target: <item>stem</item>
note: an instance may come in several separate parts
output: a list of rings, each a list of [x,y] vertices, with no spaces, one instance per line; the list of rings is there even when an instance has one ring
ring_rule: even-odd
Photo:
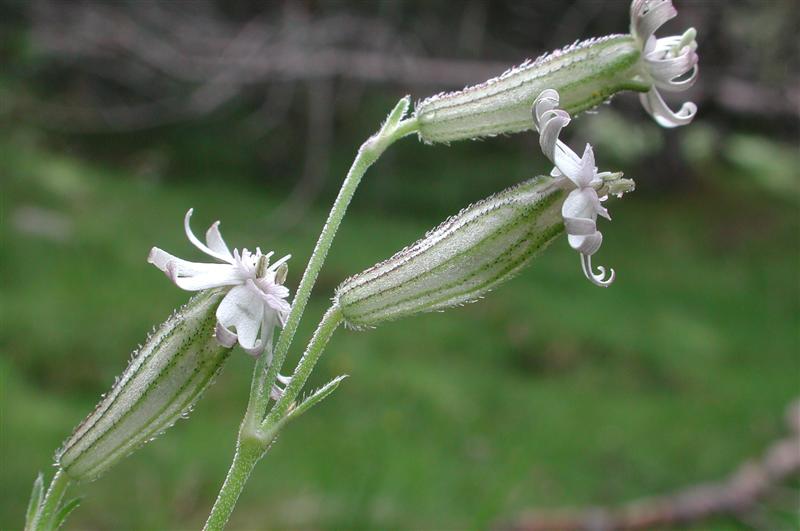
[[[377,134],[368,139],[360,148],[343,183],[326,221],[296,292],[290,312],[275,349],[274,359],[267,373],[267,381],[274,381],[284,361],[317,278],[334,238],[352,198],[363,176],[369,168],[392,143],[417,131],[418,125],[416,118],[412,117],[395,124],[387,130],[388,120]]]
[[[241,440],[242,433],[247,432],[255,432],[264,415],[269,401],[269,392],[276,378],[266,378],[266,374],[267,365],[272,357],[272,344],[259,356],[255,360],[251,385],[251,389],[247,408],[240,429],[239,439]]]
[[[226,525],[242,491],[255,465],[265,452],[265,447],[258,441],[244,441],[240,439],[232,462],[225,480],[203,529],[207,531],[221,531]]]
[[[254,408],[249,407],[241,426],[235,456],[206,523],[204,527],[205,531],[220,531],[224,528],[255,465],[265,454],[269,446],[287,419],[284,414],[299,393],[333,333],[342,321],[340,309],[334,305],[326,312],[297,367],[291,381],[280,400],[275,405],[265,423],[259,427],[255,418],[250,415]],[[257,380],[264,380],[255,369],[250,405],[254,404],[253,397],[259,386]],[[267,358],[265,353],[259,358]],[[261,361],[262,370],[265,363]]]
[[[409,98],[405,97],[396,105],[378,132],[362,144],[333,205],[297,289],[291,309],[271,360],[265,351],[256,361],[247,409],[241,424],[234,458],[205,526],[204,530],[222,530],[226,524],[254,466],[264,454],[287,419],[285,414],[302,388],[331,336],[343,319],[339,308],[334,305],[326,312],[297,367],[290,383],[264,422],[259,425],[269,404],[269,391],[276,380],[296,331],[319,273],[338,229],[357,187],[367,170],[392,143],[419,130],[416,117],[401,119],[409,107]]]
[[[291,380],[281,397],[273,407],[262,426],[262,431],[271,431],[272,426],[278,425],[284,418],[285,414],[303,387],[325,348],[331,336],[341,323],[343,319],[341,311],[337,305],[333,305],[327,311],[319,324],[294,372]]]
[[[52,479],[33,527],[33,529],[47,531],[53,528],[53,520],[61,502],[71,481],[59,468]]]

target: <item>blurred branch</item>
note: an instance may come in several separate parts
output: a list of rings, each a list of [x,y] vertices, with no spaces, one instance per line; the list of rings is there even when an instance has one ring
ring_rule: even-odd
[[[758,505],[767,497],[780,494],[786,482],[800,474],[800,401],[796,401],[788,410],[787,421],[791,435],[773,443],[759,460],[745,462],[731,476],[723,481],[696,485],[672,494],[633,501],[620,507],[598,507],[555,511],[539,510],[530,511],[514,521],[500,525],[501,529],[521,531],[633,531],[692,524],[717,516],[729,516],[737,519],[749,526],[773,531],[780,528],[779,524],[770,520],[769,515],[764,513]],[[797,492],[791,492],[790,510],[797,510],[799,500]]]
[[[213,3],[196,1],[188,4],[154,1],[130,4],[89,1],[67,3],[44,0],[31,4],[32,44],[49,59],[113,83],[118,92],[111,99],[98,97],[96,86],[85,108],[42,101],[29,105],[45,124],[78,130],[125,130],[142,129],[204,116],[247,93],[259,104],[275,83],[302,84],[346,80],[364,84],[388,84],[422,92],[458,88],[498,75],[512,64],[505,62],[427,57],[413,34],[401,32],[391,20],[373,16],[320,12],[312,16],[297,2],[265,4],[263,11],[243,22],[231,21],[216,10]],[[705,72],[695,95],[697,102],[711,101],[728,113],[794,119],[800,116],[800,84],[796,81],[772,88],[744,78]],[[465,6],[456,36],[461,51],[476,55],[485,42],[486,4],[474,1]],[[589,24],[595,13],[607,4],[579,0],[568,9],[553,35],[559,42]]]
[[[288,198],[278,206],[272,216],[282,229],[286,229],[303,219],[308,209],[322,190],[329,164],[334,124],[333,88],[330,82],[307,84],[308,105],[305,160],[301,174]]]

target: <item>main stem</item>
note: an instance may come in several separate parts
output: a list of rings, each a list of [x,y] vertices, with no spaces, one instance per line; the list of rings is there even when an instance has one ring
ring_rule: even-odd
[[[235,456],[204,528],[207,531],[218,531],[224,528],[254,467],[267,451],[269,446],[287,419],[285,413],[294,401],[324,350],[331,336],[342,321],[342,316],[338,307],[334,305],[325,314],[296,368],[291,381],[265,423],[260,426],[246,416],[241,425]]]
[[[63,498],[70,483],[70,479],[63,472],[59,467],[52,479],[33,527],[36,530],[50,530],[53,526],[53,520]]]
[[[259,441],[249,440],[243,441],[240,436],[234,457],[225,480],[203,529],[207,531],[223,530],[253,469],[266,450],[264,445]]]
[[[338,229],[354,194],[363,176],[369,168],[392,143],[417,131],[418,127],[415,117],[398,122],[394,128],[387,130],[385,126],[375,135],[362,144],[342,185],[313,251],[302,278],[298,286],[288,318],[276,346],[273,361],[267,373],[266,382],[274,382],[287,354],[319,273]]]
[[[338,307],[334,306],[325,314],[296,369],[291,382],[265,421],[259,427],[259,422],[264,418],[269,402],[269,391],[276,380],[293,339],[319,273],[338,229],[354,194],[364,174],[388,147],[396,141],[417,131],[418,125],[415,117],[401,120],[408,107],[408,99],[404,98],[395,107],[379,131],[362,144],[332,207],[297,289],[291,309],[268,368],[265,352],[255,363],[248,406],[240,428],[235,456],[205,526],[204,530],[223,530],[253,468],[266,451],[287,418],[286,413],[293,404],[332,334],[343,320]]]

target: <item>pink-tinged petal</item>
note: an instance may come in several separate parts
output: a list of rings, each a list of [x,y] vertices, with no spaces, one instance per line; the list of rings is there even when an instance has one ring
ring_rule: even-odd
[[[568,235],[583,236],[593,234],[596,230],[596,223],[594,220],[583,218],[564,217],[565,232],[566,231]]]
[[[157,247],[153,247],[150,252],[147,258],[147,262],[154,265],[163,272],[166,272],[166,267],[168,262],[176,260],[181,260],[176,257]]]
[[[228,255],[231,253],[224,254],[216,252],[200,241],[193,233],[190,226],[190,221],[193,210],[191,207],[187,212],[184,219],[184,228],[187,237],[193,245],[206,254],[224,262],[233,263]]]
[[[180,264],[176,262],[168,262],[166,273],[173,282],[179,287],[188,291],[197,291],[211,288],[236,285],[241,283],[241,279],[237,271],[230,266],[225,264],[199,264],[210,268],[216,266],[220,268],[203,272],[194,272],[187,274],[181,270]]]
[[[220,221],[214,222],[206,232],[206,242],[209,248],[216,253],[226,257],[226,261],[233,264],[234,258],[229,248],[222,237],[221,233],[219,229]]]
[[[602,243],[602,233],[598,231],[587,236],[568,235],[568,241],[571,247],[582,254],[589,255],[589,256],[595,254],[599,249]]]
[[[539,127],[540,133],[540,147],[543,153],[553,162],[556,155],[556,148],[561,130],[569,124],[571,120],[568,113],[560,109],[555,109],[546,112],[542,115]]]
[[[590,186],[596,175],[596,167],[594,155],[591,145],[587,143],[584,152],[580,161],[580,165],[574,181],[581,188]]]
[[[583,271],[587,279],[588,279],[594,284],[600,287],[608,287],[615,281],[615,272],[613,268],[609,270],[609,275],[606,279],[606,269],[602,266],[597,267],[599,273],[594,273],[590,255],[581,254],[581,263]]]
[[[676,57],[667,56],[663,57],[645,58],[645,62],[649,73],[655,80],[663,83],[667,83],[676,78],[685,74],[694,68],[698,61],[698,56],[696,52],[692,51],[687,47],[686,51]]]
[[[580,159],[577,154],[562,141],[558,141],[556,145],[555,156],[554,154],[553,162],[560,172],[571,180],[576,186],[580,186],[576,181],[581,170],[581,164]]]
[[[561,212],[563,218],[582,218],[592,220],[596,220],[596,207],[597,195],[593,188],[578,188],[571,191],[563,203]]]
[[[227,348],[232,348],[237,343],[238,339],[237,334],[231,331],[220,323],[218,322],[215,328],[215,337],[218,343]]]
[[[239,343],[244,349],[253,349],[260,330],[264,313],[264,303],[260,296],[248,286],[243,285],[232,288],[220,303],[216,313],[217,321],[226,328],[235,328]]]
[[[654,78],[654,85],[658,88],[668,92],[681,92],[687,90],[693,86],[698,78],[699,72],[699,65],[694,65],[691,74],[685,78],[677,81],[671,80],[667,82],[664,82]]]
[[[659,27],[669,20],[677,16],[677,11],[669,0],[634,0],[631,5],[631,33],[638,39],[645,43],[652,36]]]
[[[653,88],[645,94],[640,94],[640,101],[645,109],[656,121],[661,126],[667,128],[677,127],[689,124],[695,116],[697,111],[696,105],[691,102],[685,102],[678,112],[673,112],[664,101],[657,89]]]
[[[158,248],[153,247],[148,257],[148,261],[164,272],[177,285],[184,289],[192,291],[241,283],[241,279],[234,267],[227,264],[209,264],[190,262],[176,257]]]

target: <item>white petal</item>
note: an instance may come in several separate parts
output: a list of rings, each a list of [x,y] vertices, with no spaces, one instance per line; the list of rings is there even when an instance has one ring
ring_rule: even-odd
[[[579,236],[593,234],[596,230],[596,222],[593,220],[584,218],[564,217],[565,232],[569,235]]]
[[[239,343],[244,349],[252,349],[255,345],[262,323],[264,312],[264,302],[258,294],[247,286],[236,286],[223,298],[217,310],[216,315],[218,322],[228,328],[235,328]]]
[[[540,125],[540,147],[543,153],[552,161],[554,161],[556,148],[561,130],[570,123],[570,119],[569,114],[560,109],[555,109],[546,112],[542,115]]]
[[[225,347],[230,348],[236,344],[238,339],[236,334],[218,322],[215,328],[215,337],[220,344]]]
[[[219,229],[220,221],[214,222],[206,232],[206,242],[209,248],[216,253],[225,256],[227,262],[232,263],[234,259],[233,255],[231,253],[229,248],[222,237]]]
[[[194,291],[216,287],[240,284],[242,281],[235,268],[227,264],[210,264],[190,262],[176,257],[158,248],[153,247],[148,257],[148,261],[164,272],[174,283],[183,289]]]
[[[200,241],[193,233],[190,226],[190,221],[193,210],[190,208],[187,212],[184,219],[184,227],[186,235],[190,242],[206,254],[224,262],[232,263],[231,257],[229,257],[230,253],[220,253],[216,252]]]
[[[657,88],[670,92],[681,92],[687,90],[693,86],[698,78],[699,70],[699,66],[695,64],[690,75],[687,77],[676,81],[674,80],[670,80],[665,82],[654,78],[654,83]]]
[[[669,0],[634,0],[631,5],[631,33],[638,39],[643,42],[647,42],[657,29],[667,21],[677,16],[677,11]]]
[[[561,213],[564,218],[582,218],[591,220],[595,220],[597,215],[596,204],[597,198],[597,194],[595,190],[591,188],[581,188],[572,190],[563,203]]]
[[[581,257],[581,262],[583,271],[587,279],[588,279],[594,284],[601,287],[608,287],[615,279],[615,272],[613,268],[609,270],[609,277],[606,279],[606,269],[602,266],[598,266],[599,273],[594,273],[591,261],[591,256],[582,254]]]
[[[697,108],[695,104],[691,102],[685,102],[678,112],[674,112],[666,105],[659,92],[656,88],[651,88],[651,90],[644,94],[640,94],[640,101],[645,109],[656,121],[661,126],[667,128],[677,127],[689,124],[693,119],[697,112]]]
[[[602,243],[602,233],[596,230],[593,234],[585,236],[568,235],[568,241],[571,247],[582,254],[590,256],[596,253],[599,249]]]
[[[147,258],[147,262],[154,265],[163,272],[166,272],[166,266],[169,261],[174,260],[181,260],[176,257],[159,248],[153,247],[150,252]]]
[[[698,56],[696,52],[692,51],[687,47],[685,51],[676,57],[661,57],[645,58],[645,63],[650,74],[655,80],[666,83],[685,74],[694,68],[698,61]]]

